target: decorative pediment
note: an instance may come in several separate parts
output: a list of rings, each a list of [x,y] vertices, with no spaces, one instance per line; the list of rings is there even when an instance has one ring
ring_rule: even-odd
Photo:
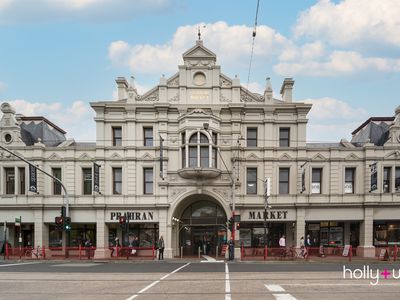
[[[360,160],[360,157],[359,157],[353,153],[349,154],[345,159],[346,160]]]
[[[312,159],[312,161],[326,161],[327,159],[326,157],[319,153],[315,155]]]
[[[387,154],[384,158],[387,159],[389,158],[398,159],[400,158],[400,151],[398,150],[394,150],[396,151],[393,151]]]
[[[154,87],[154,88],[147,92],[143,95],[137,95],[135,98],[136,101],[146,101],[152,102],[159,101],[159,97],[158,86]]]
[[[240,95],[240,101],[243,102],[264,102],[265,100],[263,96],[252,93],[249,91],[243,88],[241,88]]]
[[[53,153],[49,156],[48,160],[62,160],[62,159],[57,153]]]
[[[216,54],[214,53],[210,50],[203,46],[203,45],[202,41],[197,41],[195,46],[190,49],[183,54],[183,57],[184,61],[192,59],[202,60],[203,59],[216,61]]]
[[[257,154],[252,153],[246,157],[246,160],[257,160],[262,159],[256,155]]]
[[[205,111],[203,109],[197,108],[198,109],[194,109],[187,114],[187,116],[196,115],[209,116],[209,114]]]
[[[289,154],[285,153],[279,157],[279,160],[292,160],[292,158]]]
[[[114,152],[109,158],[109,159],[114,160],[122,160],[123,158],[121,155],[116,152]]]
[[[167,80],[167,86],[170,87],[175,87],[179,86],[179,73],[176,73],[176,74],[172,76],[172,77]]]
[[[84,154],[80,155],[79,159],[82,160],[91,160],[92,158],[86,153],[82,153]]]
[[[147,152],[139,159],[144,160],[154,160],[154,157],[152,156]]]
[[[228,88],[232,87],[232,80],[226,76],[222,74],[221,74],[219,79],[219,83],[220,87],[224,88]]]

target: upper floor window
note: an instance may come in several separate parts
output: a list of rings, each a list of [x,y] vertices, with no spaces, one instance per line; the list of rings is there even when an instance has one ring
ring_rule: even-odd
[[[257,168],[247,168],[247,176],[246,190],[247,194],[257,194]]]
[[[122,128],[120,127],[114,127],[112,128],[113,140],[113,146],[122,146]]]
[[[391,171],[391,167],[384,167],[383,172],[383,192],[385,193],[389,193],[391,190]]]
[[[201,132],[196,132],[190,136],[188,143],[186,143],[185,136],[186,135],[182,134],[182,166],[183,168],[187,167],[194,168],[198,167],[205,168],[211,167],[216,168],[217,166],[217,150],[215,142],[217,141],[217,135],[212,134],[213,142],[210,142],[209,138],[205,134]],[[187,156],[188,160],[185,160]]]
[[[82,175],[83,193],[85,195],[91,195],[92,193],[92,168],[83,168],[82,171]]]
[[[279,131],[279,146],[282,147],[289,147],[290,145],[290,128],[280,128]]]
[[[395,170],[395,190],[396,192],[400,192],[400,167],[396,167]]]
[[[122,168],[116,167],[118,168],[112,168],[113,178],[113,194],[119,195],[122,194]]]
[[[144,194],[153,194],[153,168],[145,168],[143,169],[144,175]]]
[[[25,169],[24,167],[20,167],[18,168],[19,176],[19,194],[21,194],[21,195],[25,194],[25,188],[26,184],[25,177]]]
[[[311,193],[315,194],[313,193],[319,194],[321,193],[322,175],[322,168],[313,168],[312,171],[312,178],[311,189]]]
[[[144,127],[143,130],[144,142],[144,146],[153,146],[153,127]]]
[[[355,188],[354,184],[355,176],[355,168],[345,168],[345,178],[344,189],[344,193],[354,193],[354,188]]]
[[[61,185],[58,181],[54,180],[53,181],[53,194],[56,195],[61,195]],[[61,168],[52,168],[52,175],[58,179],[61,180]]]
[[[288,168],[279,168],[279,194],[289,194],[289,181],[290,169]]]
[[[5,182],[6,186],[5,190],[6,194],[15,194],[15,169],[13,168],[6,168],[4,169],[5,173]]]
[[[247,146],[250,147],[257,147],[257,128],[247,128]]]

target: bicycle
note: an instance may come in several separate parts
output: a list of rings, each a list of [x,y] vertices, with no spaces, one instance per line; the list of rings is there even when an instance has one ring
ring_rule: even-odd
[[[39,259],[42,257],[42,253],[40,245],[35,248],[30,248],[25,251],[25,257],[31,259],[29,258],[34,258]]]
[[[286,258],[293,260],[297,258],[303,258],[301,254],[302,253],[298,253],[296,248],[294,247],[285,247],[281,249],[280,259],[282,260]]]

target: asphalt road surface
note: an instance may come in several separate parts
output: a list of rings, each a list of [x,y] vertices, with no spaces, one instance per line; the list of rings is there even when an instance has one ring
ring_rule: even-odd
[[[379,264],[375,265],[349,264],[341,264],[325,263],[321,264],[313,263],[235,263],[215,262],[211,263],[189,262],[117,262],[14,262],[0,261],[0,299],[110,299],[114,300],[151,299],[159,300],[164,299],[275,299],[279,300],[310,299],[364,299],[400,299],[400,264]]]

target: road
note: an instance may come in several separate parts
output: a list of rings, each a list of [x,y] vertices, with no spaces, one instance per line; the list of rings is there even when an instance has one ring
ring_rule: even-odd
[[[70,262],[8,262],[0,261],[0,299],[119,299],[123,300],[128,299],[218,299],[222,300],[241,299],[273,299],[277,300],[312,299],[399,299],[400,291],[400,280],[392,277],[400,277],[398,264],[386,264],[369,265],[366,270],[362,264],[346,264],[346,278],[343,278],[343,264],[323,263],[231,263],[219,262],[209,263],[172,261],[168,262]],[[379,281],[370,278],[350,279],[349,276],[364,277],[365,273],[373,276],[385,270],[392,275],[379,275]]]

